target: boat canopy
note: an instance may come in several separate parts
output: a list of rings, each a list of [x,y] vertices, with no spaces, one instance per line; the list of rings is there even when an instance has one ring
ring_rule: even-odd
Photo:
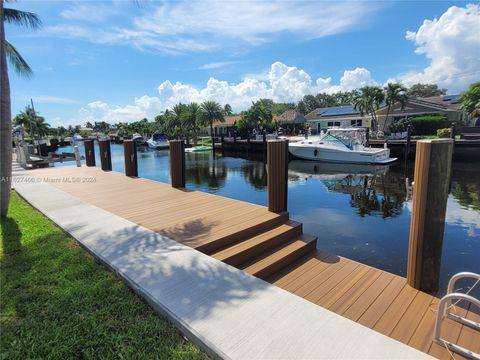
[[[328,129],[322,140],[337,140],[341,142],[348,147],[351,148],[355,145],[364,145],[366,142],[366,130],[363,128],[332,128]]]

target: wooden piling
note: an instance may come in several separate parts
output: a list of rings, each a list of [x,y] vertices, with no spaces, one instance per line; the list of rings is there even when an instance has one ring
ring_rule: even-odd
[[[138,177],[138,170],[137,153],[136,142],[132,140],[124,140],[124,154],[125,168],[125,172],[126,176],[133,177]]]
[[[85,150],[85,154],[86,166],[93,167],[96,165],[95,158],[94,140],[85,140],[84,143]]]
[[[287,184],[288,176],[288,140],[272,140],[267,142],[267,176],[268,198],[268,209],[269,211],[278,213],[287,211],[288,188]]]
[[[416,157],[414,175],[413,199],[410,232],[407,273],[407,281],[410,286],[422,291],[433,292],[438,290],[440,263],[442,251],[446,209],[451,171],[451,163],[453,147],[453,139],[437,139],[435,140],[422,140],[416,142]]]
[[[185,146],[184,141],[180,140],[172,140],[169,142],[170,146],[170,163],[171,183],[172,187],[178,188],[181,187],[185,187]]]
[[[101,169],[105,171],[111,171],[112,169],[111,153],[110,144],[110,140],[100,140],[99,143],[99,147],[101,163]]]

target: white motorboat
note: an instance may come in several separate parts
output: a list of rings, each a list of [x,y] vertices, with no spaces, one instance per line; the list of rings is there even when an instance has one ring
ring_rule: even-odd
[[[363,128],[353,128],[329,128],[326,133],[315,139],[306,139],[301,141],[289,143],[289,152],[296,157],[301,159],[330,162],[345,163],[384,164],[390,164],[398,159],[390,157],[390,149],[386,148],[376,148],[366,147],[366,130]]]
[[[169,142],[167,138],[164,134],[154,133],[151,138],[147,140],[147,144],[149,148],[154,149],[168,149],[169,147]]]
[[[142,136],[143,135],[141,135],[138,133],[134,133],[132,137],[132,141],[136,141],[143,142],[144,140]]]

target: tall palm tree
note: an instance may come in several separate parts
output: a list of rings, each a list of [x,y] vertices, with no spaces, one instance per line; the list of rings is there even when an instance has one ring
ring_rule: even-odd
[[[369,114],[372,120],[371,127],[374,132],[376,132],[378,128],[377,123],[378,125],[376,112],[384,100],[384,94],[382,88],[375,86],[366,86],[358,90],[353,98],[354,108],[360,112],[362,116],[365,114]]]
[[[407,90],[408,89],[401,84],[397,83],[388,83],[384,89],[385,95],[385,102],[387,106],[387,111],[385,119],[383,126],[382,131],[385,131],[385,127],[392,107],[395,103],[399,103],[401,105],[401,109],[403,109],[409,97],[406,94]]]
[[[198,129],[198,123],[200,116],[200,106],[194,102],[189,104],[185,110],[182,115],[182,122],[183,126],[187,131],[191,131],[193,138],[195,145],[197,141],[197,135],[196,133]]]
[[[4,1],[0,0],[0,63],[1,81],[0,86],[1,90],[0,103],[0,177],[2,180],[0,183],[0,217],[6,217],[10,198],[12,167],[12,135],[10,89],[7,64],[7,57],[17,74],[25,76],[31,76],[32,70],[17,50],[10,43],[6,41],[5,34],[4,22],[20,25],[36,29],[41,26],[41,22],[37,15],[31,13],[4,7]]]
[[[213,101],[206,101],[201,104],[200,109],[200,121],[203,126],[209,126],[210,130],[210,134],[212,139],[212,146],[214,146],[214,137],[213,126],[214,122],[218,121],[223,123],[225,121],[224,114],[224,110],[221,105],[217,102]]]
[[[44,118],[39,116],[36,116],[33,125],[35,128],[35,133],[39,136],[41,137],[46,135],[49,133],[50,125],[47,123],[46,123]]]

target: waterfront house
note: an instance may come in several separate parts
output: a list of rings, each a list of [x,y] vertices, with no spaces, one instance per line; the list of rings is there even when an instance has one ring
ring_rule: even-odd
[[[214,131],[214,136],[218,136],[222,135],[229,136],[229,133],[233,134],[233,129],[236,123],[241,119],[241,115],[234,115],[230,116],[225,116],[225,121],[223,122],[216,121],[213,125]],[[210,130],[208,128],[208,134],[210,134]]]
[[[336,126],[345,127],[353,126],[358,127],[370,127],[370,116],[362,116],[359,111],[355,109],[353,105],[347,105],[343,106],[330,107],[322,108],[318,108],[304,116],[310,126],[312,134],[318,134],[321,130],[325,130],[330,127]]]
[[[280,115],[273,116],[273,120],[277,128],[282,128],[285,132],[289,134],[293,133],[293,134],[297,133],[301,130],[303,130],[304,125],[307,121],[304,115],[299,112],[295,110],[287,110]]]

